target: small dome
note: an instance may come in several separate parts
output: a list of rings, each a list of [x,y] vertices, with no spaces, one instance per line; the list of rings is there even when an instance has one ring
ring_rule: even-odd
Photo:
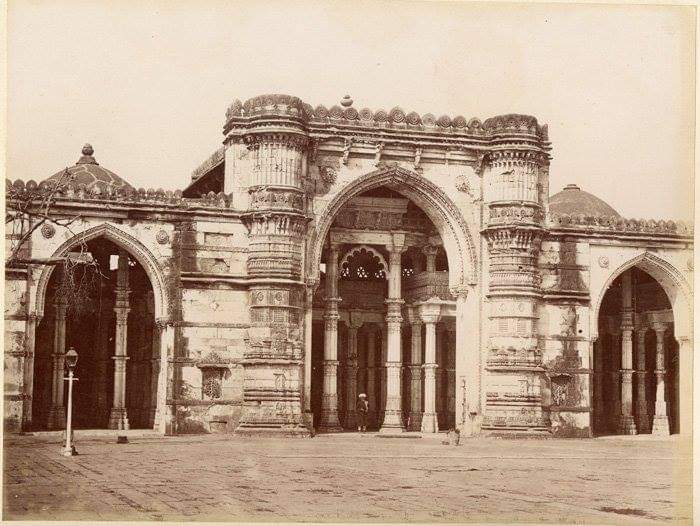
[[[561,191],[550,197],[549,202],[550,213],[560,215],[564,214],[575,215],[600,216],[611,217],[620,217],[619,213],[601,199],[587,192],[583,191],[575,184],[569,184]]]
[[[89,188],[99,187],[105,189],[110,186],[116,189],[134,189],[128,182],[109,170],[100,166],[93,156],[94,150],[90,144],[85,144],[81,151],[81,156],[74,166],[67,169],[71,177],[70,183],[76,185],[84,185]],[[46,181],[55,182],[60,180],[65,170],[61,170],[47,179]]]

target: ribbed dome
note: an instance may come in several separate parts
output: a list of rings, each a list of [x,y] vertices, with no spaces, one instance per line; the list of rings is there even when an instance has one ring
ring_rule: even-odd
[[[604,201],[597,197],[587,192],[583,191],[575,184],[571,184],[566,186],[563,190],[550,197],[549,203],[550,213],[559,215],[564,214],[577,215],[616,217],[620,217],[620,214]]]
[[[105,189],[110,186],[116,189],[134,189],[129,183],[111,171],[106,169],[99,165],[93,156],[94,150],[90,144],[85,144],[82,150],[82,155],[75,165],[67,169],[71,177],[70,181],[63,180],[75,185],[84,185],[89,188],[99,187]],[[61,170],[47,179],[46,181],[55,182],[60,181],[64,170]]]

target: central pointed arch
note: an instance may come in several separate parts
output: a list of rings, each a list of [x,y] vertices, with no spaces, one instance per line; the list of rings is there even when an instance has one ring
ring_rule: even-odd
[[[451,289],[475,284],[477,280],[477,256],[475,245],[464,217],[455,204],[440,187],[419,174],[397,166],[388,166],[369,173],[354,180],[338,192],[319,216],[309,247],[307,276],[311,282],[318,282],[324,241],[339,210],[355,196],[381,186],[385,186],[414,201],[428,216],[435,225],[443,240],[449,263],[449,281]]]

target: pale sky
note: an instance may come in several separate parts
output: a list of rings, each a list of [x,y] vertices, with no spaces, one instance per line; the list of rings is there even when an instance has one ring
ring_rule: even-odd
[[[8,177],[40,180],[77,161],[83,143],[92,143],[97,161],[138,187],[185,188],[192,170],[221,144],[225,109],[234,98],[246,99],[266,92],[296,95],[313,106],[337,104],[345,93],[352,95],[356,108],[389,109],[398,105],[406,111],[485,118],[504,113],[529,113],[548,125],[552,143],[551,194],[572,182],[602,198],[626,217],[691,218],[692,201],[694,101],[694,10],[690,7],[530,5],[420,2],[242,2],[206,1],[156,2],[132,1],[95,2],[17,0],[8,6]]]

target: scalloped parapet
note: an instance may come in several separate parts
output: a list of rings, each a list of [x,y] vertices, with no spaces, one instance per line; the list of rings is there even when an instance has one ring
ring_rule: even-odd
[[[536,118],[529,115],[511,114],[489,118],[482,123],[478,118],[467,119],[460,115],[453,117],[442,115],[436,118],[433,114],[428,113],[421,116],[415,111],[406,111],[397,106],[388,111],[384,109],[372,110],[368,108],[357,109],[353,107],[351,99],[343,99],[342,104],[329,107],[320,104],[314,108],[297,97],[279,94],[270,94],[252,98],[243,103],[236,98],[226,111],[226,120],[225,131],[229,130],[231,121],[264,115],[292,117],[311,123],[341,123],[351,125],[379,127],[403,127],[407,129],[426,130],[482,136],[496,135],[503,132],[535,135],[544,141],[548,140],[547,125],[539,125]]]
[[[663,235],[692,236],[694,229],[692,225],[681,221],[644,219],[632,219],[609,216],[596,216],[571,214],[552,214],[548,224],[552,228],[588,229],[604,231]]]
[[[33,180],[25,182],[19,179],[13,182],[6,178],[6,198],[11,201],[13,199],[35,199],[38,205],[45,195],[52,194],[52,198],[56,200],[113,202],[122,203],[138,203],[167,205],[183,209],[194,208],[213,208],[220,209],[229,207],[231,202],[231,195],[211,192],[198,198],[184,198],[180,190],[175,191],[159,189],[137,189],[109,186],[103,188],[99,186],[88,186],[81,184],[65,183],[56,188],[55,182],[49,181],[37,182]]]

